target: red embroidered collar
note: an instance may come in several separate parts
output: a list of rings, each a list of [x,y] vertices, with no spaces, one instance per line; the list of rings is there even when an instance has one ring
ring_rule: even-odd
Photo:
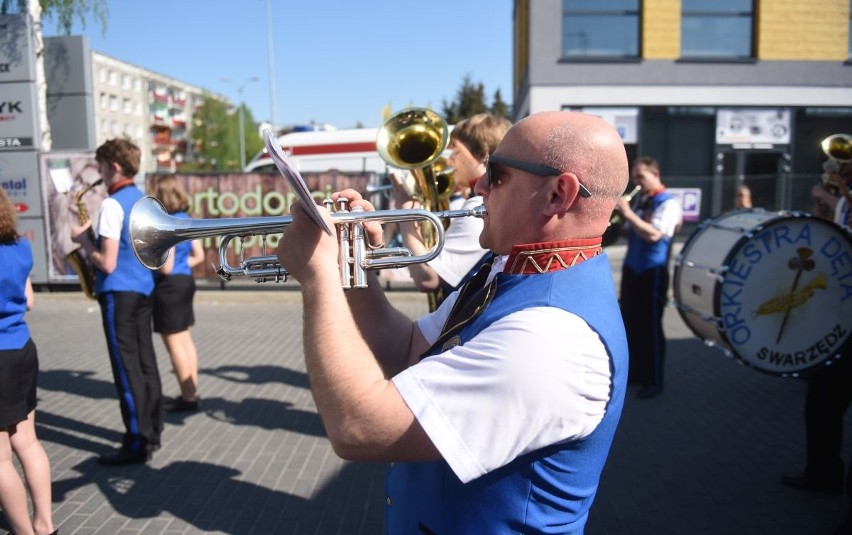
[[[602,238],[598,238],[571,240],[552,242],[514,245],[509,255],[503,272],[509,274],[532,274],[556,271],[576,265],[583,261],[595,256],[602,254]]]
[[[108,188],[108,194],[111,195],[126,186],[130,185],[134,183],[134,178],[126,178],[112,184]]]

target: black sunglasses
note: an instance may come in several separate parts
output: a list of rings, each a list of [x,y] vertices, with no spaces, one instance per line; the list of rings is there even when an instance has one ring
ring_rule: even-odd
[[[486,185],[490,188],[494,184],[494,180],[492,169],[492,164],[495,164],[527,172],[542,177],[557,176],[562,174],[562,171],[549,166],[517,160],[496,155],[491,155],[486,162]],[[591,197],[591,192],[581,183],[579,183],[579,193],[581,197],[587,198]]]

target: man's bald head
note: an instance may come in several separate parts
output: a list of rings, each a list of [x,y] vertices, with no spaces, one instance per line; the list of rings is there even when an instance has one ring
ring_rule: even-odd
[[[616,201],[624,193],[629,177],[629,167],[623,141],[613,127],[599,117],[577,112],[542,112],[525,118],[514,125],[507,136],[507,141],[512,141],[512,151],[519,150],[527,154],[527,158],[564,171],[576,174],[580,182],[588,188],[592,196],[576,203],[572,210],[577,210],[580,217],[602,234],[608,223]]]

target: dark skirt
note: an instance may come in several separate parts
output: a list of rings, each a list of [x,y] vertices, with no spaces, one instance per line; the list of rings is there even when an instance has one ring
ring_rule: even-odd
[[[194,324],[193,300],[196,287],[194,278],[189,275],[171,275],[163,278],[156,284],[153,294],[154,309],[153,314],[153,331],[162,334],[171,334],[186,330]]]
[[[28,414],[36,408],[37,400],[36,392],[38,371],[39,367],[37,349],[31,338],[21,349],[9,350],[0,350],[0,428],[6,428],[26,420]]]

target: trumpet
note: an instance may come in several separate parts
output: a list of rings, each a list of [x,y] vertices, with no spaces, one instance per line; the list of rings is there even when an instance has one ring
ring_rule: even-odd
[[[421,209],[403,210],[364,211],[359,208],[349,211],[347,199],[341,199],[331,217],[337,230],[340,252],[339,266],[342,288],[367,288],[366,271],[404,267],[433,260],[444,246],[444,231],[442,220],[460,217],[484,217],[486,213],[484,205],[468,210],[450,210],[436,213]],[[274,281],[286,281],[289,274],[274,255],[263,255],[240,259],[239,266],[229,265],[227,258],[227,249],[231,240],[242,237],[280,233],[293,221],[291,216],[207,219],[186,219],[169,215],[161,203],[153,197],[143,197],[137,201],[131,212],[129,228],[132,248],[138,260],[148,269],[155,270],[164,265],[172,248],[183,241],[206,238],[222,237],[218,252],[219,266],[214,269],[223,280],[230,280],[234,275],[253,277],[259,282]],[[414,255],[407,247],[375,248],[368,246],[362,224],[370,222],[385,223],[411,221],[428,222],[433,229],[436,237],[434,245],[423,255]],[[327,199],[326,204],[330,211],[333,203]]]
[[[624,223],[624,218],[620,212],[614,211],[611,215],[608,226],[603,235],[602,242],[602,248],[613,244],[617,241],[621,234],[621,230]],[[631,191],[623,195],[622,198],[629,202],[640,192],[642,186],[636,185]]]
[[[823,165],[822,187],[831,195],[838,198],[842,197],[846,199],[846,202],[852,205],[852,194],[844,180],[840,175],[841,167],[852,162],[852,135],[846,134],[834,134],[822,140],[821,147],[825,155],[829,158]],[[816,212],[821,216],[831,220],[834,220],[834,209],[823,200],[816,200]]]

